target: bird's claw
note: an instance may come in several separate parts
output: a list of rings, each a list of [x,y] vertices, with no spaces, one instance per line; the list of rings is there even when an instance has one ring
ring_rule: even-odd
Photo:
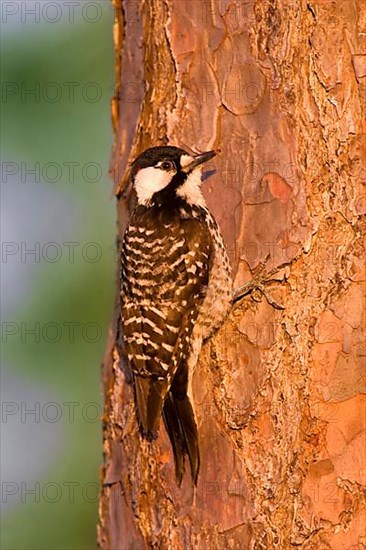
[[[260,264],[256,270],[255,276],[252,280],[233,291],[233,302],[234,304],[246,296],[250,294],[253,300],[257,302],[260,302],[263,296],[272,307],[279,310],[284,310],[285,308],[282,304],[278,304],[268,292],[264,285],[276,282],[276,279],[272,278],[274,274],[278,272],[283,266],[275,267],[268,272],[263,274],[269,256],[267,256],[264,261]]]

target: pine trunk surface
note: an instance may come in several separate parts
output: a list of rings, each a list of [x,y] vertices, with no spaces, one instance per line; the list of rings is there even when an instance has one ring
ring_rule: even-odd
[[[171,144],[196,152],[220,148],[222,153],[211,163],[211,177],[203,184],[207,203],[222,229],[234,272],[236,288],[279,267],[263,287],[255,289],[236,305],[220,331],[204,346],[192,383],[201,449],[201,469],[197,489],[193,489],[188,471],[180,489],[175,483],[173,455],[162,421],[158,440],[151,444],[139,438],[131,385],[119,367],[124,355],[117,341],[117,305],[103,368],[104,397],[104,462],[101,473],[99,544],[103,550],[182,549],[307,549],[355,550],[366,548],[365,521],[365,243],[365,131],[362,126],[365,103],[365,15],[358,0],[259,0],[255,2],[219,0],[115,0],[116,96],[111,105],[115,139],[111,170],[118,194],[118,241],[122,236],[135,198],[124,175],[132,159],[149,146]]]

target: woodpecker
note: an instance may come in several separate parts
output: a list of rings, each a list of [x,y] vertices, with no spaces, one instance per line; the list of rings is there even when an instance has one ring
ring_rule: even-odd
[[[232,301],[232,280],[230,264],[219,227],[207,207],[201,190],[202,164],[213,158],[217,153],[212,151],[193,156],[177,146],[150,147],[132,163],[130,176],[137,196],[137,203],[123,237],[121,260],[121,317],[122,335],[133,375],[136,412],[141,435],[151,441],[156,439],[161,415],[172,445],[177,483],[181,484],[185,468],[185,457],[188,456],[193,482],[197,484],[200,461],[197,426],[194,413],[191,380],[203,342],[220,326],[229,311]]]

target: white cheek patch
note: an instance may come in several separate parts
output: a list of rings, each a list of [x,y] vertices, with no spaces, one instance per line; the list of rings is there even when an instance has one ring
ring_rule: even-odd
[[[206,203],[201,191],[201,168],[197,167],[196,169],[189,173],[186,180],[184,184],[178,188],[176,192],[178,196],[184,198],[188,203],[192,205],[196,205],[205,207]]]
[[[155,193],[165,188],[169,184],[174,174],[154,167],[147,167],[138,171],[135,177],[134,184],[138,199],[138,204],[147,204]]]

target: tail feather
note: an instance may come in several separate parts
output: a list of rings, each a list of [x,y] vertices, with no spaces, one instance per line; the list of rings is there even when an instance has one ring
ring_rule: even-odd
[[[146,378],[139,376],[135,376],[135,390],[137,415],[141,432],[143,436],[150,440],[156,439],[159,426],[160,417],[162,412],[166,385],[165,381],[152,380],[151,378]]]
[[[179,486],[181,485],[185,469],[185,441],[181,426],[179,421],[175,403],[170,391],[166,398],[163,410],[163,416],[166,429],[172,446],[174,457],[176,478]]]
[[[187,388],[187,371],[182,368],[173,383],[171,389],[167,393],[167,381],[154,379],[137,375],[134,376],[134,383],[136,402],[136,411],[141,434],[150,441],[156,439],[161,415],[162,414],[173,450],[177,483],[180,487],[185,471],[185,456],[189,458],[191,473],[194,484],[197,485],[200,461],[198,442],[198,432],[192,405],[186,392]]]
[[[198,433],[192,406],[187,395],[180,397],[175,396],[170,390],[165,400],[163,411],[164,422],[172,445],[174,455],[176,479],[180,487],[185,470],[185,455],[188,455],[191,471],[192,478],[196,486],[199,471],[200,461],[198,442]]]

